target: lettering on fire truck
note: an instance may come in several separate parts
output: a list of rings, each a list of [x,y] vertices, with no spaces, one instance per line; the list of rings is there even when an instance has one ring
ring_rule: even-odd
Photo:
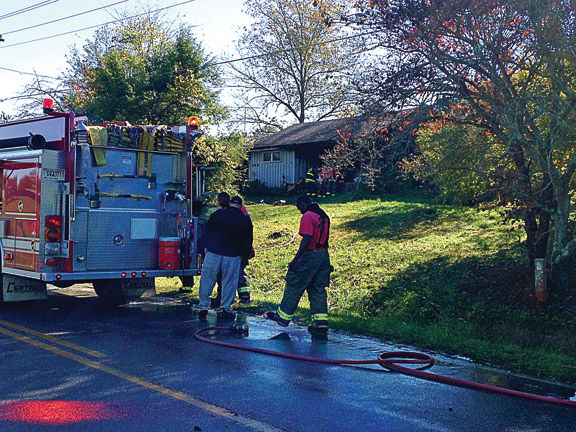
[[[44,288],[39,284],[25,285],[27,284],[17,284],[14,282],[10,282],[8,285],[6,292],[9,293],[18,293],[39,292],[43,292]]]

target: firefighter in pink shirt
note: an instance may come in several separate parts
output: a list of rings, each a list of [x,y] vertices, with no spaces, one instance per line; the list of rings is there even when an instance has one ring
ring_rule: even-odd
[[[312,325],[307,328],[312,332],[326,333],[328,329],[327,322],[328,317],[327,304],[327,294],[326,290],[330,282],[330,274],[333,270],[330,261],[328,250],[328,244],[330,229],[330,220],[328,216],[316,203],[312,203],[308,196],[300,196],[297,201],[296,206],[302,214],[299,232],[302,238],[299,248],[293,260],[289,263],[284,294],[281,303],[276,311],[266,313],[266,318],[276,321],[280,326],[286,327],[292,319],[302,296],[305,290],[308,294],[312,319]]]

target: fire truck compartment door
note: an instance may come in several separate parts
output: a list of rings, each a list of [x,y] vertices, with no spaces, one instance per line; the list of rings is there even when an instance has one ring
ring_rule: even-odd
[[[109,270],[157,269],[158,265],[158,242],[157,237],[158,215],[151,213],[145,215],[134,212],[126,211],[97,210],[91,209],[88,215],[87,258],[86,263],[88,271]],[[143,218],[141,223],[133,220]]]
[[[5,251],[12,254],[12,262],[6,262],[6,266],[27,270],[37,271],[38,267],[39,231],[40,183],[39,179],[40,171],[40,158],[34,157],[3,162],[3,202],[2,215],[8,219],[5,235],[11,238],[12,242],[5,241]]]

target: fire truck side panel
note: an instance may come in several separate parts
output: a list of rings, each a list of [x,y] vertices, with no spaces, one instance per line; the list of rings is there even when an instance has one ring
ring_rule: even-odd
[[[5,236],[13,240],[5,243],[5,250],[11,259],[7,261],[8,266],[23,270],[34,271],[38,270],[39,229],[39,222],[40,182],[39,178],[40,164],[40,158],[37,156],[28,158],[19,158],[3,162],[3,204],[2,215],[7,220]]]
[[[66,138],[69,117],[46,117],[9,122],[0,125],[0,156],[2,211],[0,215],[0,230],[3,255],[2,260],[2,276],[3,280],[2,295],[5,302],[41,299],[47,298],[46,283],[40,279],[39,271],[41,262],[40,251],[43,247],[43,227],[40,223],[42,202],[41,197],[42,182],[41,173],[45,150],[38,148],[28,148],[31,143],[31,135],[40,136],[40,142],[46,142],[46,148],[52,148],[54,153],[64,153],[55,149],[65,150],[68,142]]]

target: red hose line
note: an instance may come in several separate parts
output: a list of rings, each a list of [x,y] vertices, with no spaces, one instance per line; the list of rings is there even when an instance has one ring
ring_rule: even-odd
[[[407,351],[382,352],[375,360],[343,360],[320,358],[287,353],[242,345],[206,338],[200,334],[209,331],[226,331],[231,329],[225,327],[213,326],[197,330],[194,335],[199,341],[225,347],[289,359],[335,365],[360,365],[377,364],[387,369],[426,380],[454,386],[462,387],[493,392],[548,403],[576,407],[576,401],[550,397],[494,386],[469,381],[435,374],[423,371],[434,364],[434,359],[427,354]],[[399,365],[401,364],[422,365],[416,369]]]

